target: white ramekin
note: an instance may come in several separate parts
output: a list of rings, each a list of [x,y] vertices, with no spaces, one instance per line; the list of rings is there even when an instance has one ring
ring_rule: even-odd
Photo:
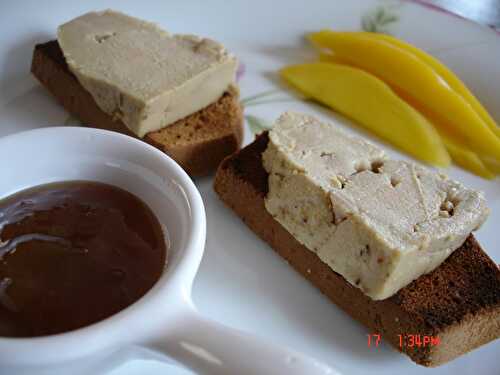
[[[90,128],[68,127],[52,127],[23,132],[0,139],[0,199],[23,189],[50,182],[70,180],[94,180],[116,185],[137,195],[151,207],[168,232],[169,249],[168,264],[161,278],[145,296],[129,307],[111,317],[92,325],[62,334],[33,338],[0,338],[0,374],[94,374],[104,372],[131,358],[145,357],[177,362],[201,374],[336,374],[334,370],[310,358],[290,350],[270,344],[245,333],[229,328],[200,316],[191,301],[191,287],[203,254],[206,234],[205,210],[199,192],[187,174],[169,157],[143,142],[117,133]]]

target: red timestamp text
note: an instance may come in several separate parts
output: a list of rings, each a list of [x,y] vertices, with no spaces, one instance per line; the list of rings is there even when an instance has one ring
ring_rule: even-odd
[[[426,335],[416,334],[399,334],[398,336],[399,346],[401,349],[406,348],[416,348],[432,346],[436,346],[440,344],[440,340],[439,336]],[[372,334],[367,334],[367,346],[377,348],[381,344],[382,340],[381,334]]]
[[[406,334],[402,335],[398,335],[399,341],[399,345],[402,350],[403,347],[407,348],[437,346],[440,344],[440,340],[439,336],[426,335],[414,334]]]
[[[378,347],[381,342],[381,335],[379,334],[368,334],[367,337],[368,337],[368,341],[367,343],[368,347]]]

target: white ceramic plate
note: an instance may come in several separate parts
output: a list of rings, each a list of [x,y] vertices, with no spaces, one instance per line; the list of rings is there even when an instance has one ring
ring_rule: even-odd
[[[73,122],[66,113],[29,74],[32,50],[35,43],[53,39],[57,25],[89,10],[111,7],[156,22],[171,31],[197,34],[212,37],[222,42],[239,57],[245,66],[245,72],[240,82],[242,99],[274,89],[279,92],[247,106],[246,114],[257,117],[262,123],[270,122],[287,108],[315,114],[325,119],[332,119],[332,113],[309,103],[293,100],[277,79],[276,70],[283,65],[302,62],[315,56],[303,39],[304,32],[327,28],[359,30],[363,14],[372,17],[376,8],[382,6],[386,14],[396,16],[397,21],[384,25],[376,25],[436,55],[457,72],[472,89],[496,119],[500,122],[500,36],[491,30],[461,19],[410,3],[359,0],[355,1],[312,0],[238,1],[98,1],[72,2],[62,1],[3,1],[0,5],[0,136],[31,128]],[[416,365],[384,344],[377,348],[367,347],[367,330],[344,314],[290,268],[247,228],[217,198],[212,189],[212,178],[196,180],[205,201],[208,220],[208,240],[204,258],[194,288],[194,300],[204,314],[226,323],[312,355],[334,366],[346,374],[465,374],[499,374],[497,356],[500,345],[497,341],[437,369],[426,369]],[[496,263],[500,262],[498,224],[500,220],[500,180],[486,181],[453,167],[447,173],[471,187],[484,190],[493,214],[476,236]],[[152,374],[188,374],[183,370],[149,361],[132,361],[113,371],[113,375]],[[336,117],[349,131],[371,137],[340,118]],[[247,125],[245,143],[249,143],[253,137]],[[391,154],[402,156],[385,145]]]

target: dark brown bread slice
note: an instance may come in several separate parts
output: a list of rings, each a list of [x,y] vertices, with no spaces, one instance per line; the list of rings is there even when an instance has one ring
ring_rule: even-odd
[[[375,301],[365,295],[332,270],[313,253],[303,246],[278,223],[265,209],[264,200],[268,190],[267,173],[262,166],[261,155],[267,146],[268,138],[265,132],[251,144],[237,153],[226,158],[219,167],[215,179],[214,188],[222,200],[258,235],[300,273],[347,313],[368,327],[371,333],[379,333],[396,348],[406,353],[413,361],[425,366],[438,366],[488,342],[500,337],[500,271],[497,266],[483,251],[471,234],[465,243],[434,271],[419,278],[388,299]],[[401,349],[399,335],[417,335],[439,337],[440,344]]]
[[[216,102],[205,108],[158,131],[148,133],[143,140],[163,151],[174,159],[192,176],[206,175],[214,171],[224,157],[238,150],[241,144],[243,133],[243,120],[242,109],[239,103],[239,94],[237,88],[232,88]],[[122,122],[103,112],[96,104],[93,98],[80,84],[76,78],[69,70],[57,41],[51,41],[44,44],[36,45],[33,56],[31,71],[38,79],[70,113],[82,121],[85,125],[119,132],[127,135],[134,136]]]

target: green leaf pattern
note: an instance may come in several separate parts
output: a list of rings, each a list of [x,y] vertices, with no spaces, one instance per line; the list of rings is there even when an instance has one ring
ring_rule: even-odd
[[[363,31],[372,32],[390,34],[390,26],[397,22],[399,20],[399,16],[398,12],[401,4],[399,3],[388,4],[380,5],[366,12],[361,18],[361,27]]]
[[[275,89],[262,92],[258,94],[250,96],[241,100],[241,104],[246,108],[248,107],[272,103],[287,101],[293,101],[298,100],[291,97],[275,96],[278,95],[282,95],[283,93],[280,89]],[[254,135],[262,133],[263,131],[270,130],[273,126],[265,120],[259,117],[250,114],[246,114],[245,118],[249,126],[250,131]]]
[[[250,115],[245,115],[245,118],[253,135],[256,135],[261,133],[264,131],[272,129],[272,125],[266,121],[256,116]]]

